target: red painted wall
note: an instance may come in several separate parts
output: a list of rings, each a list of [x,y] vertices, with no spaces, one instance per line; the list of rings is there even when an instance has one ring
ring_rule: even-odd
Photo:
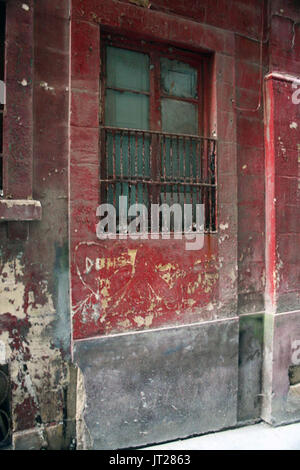
[[[236,214],[236,138],[235,115],[232,103],[233,95],[235,41],[233,34],[172,15],[133,5],[124,5],[114,1],[96,2],[86,2],[74,1],[72,13],[72,63],[71,192],[72,294],[74,339],[115,332],[189,323],[234,315],[236,302],[236,283],[237,271],[236,248],[237,233]],[[98,172],[99,160],[98,142],[99,136],[97,111],[99,72],[101,68],[99,45],[100,29],[109,27],[114,33],[136,34],[155,41],[171,41],[184,48],[210,52],[214,58],[209,81],[210,93],[207,108],[210,114],[210,132],[217,131],[220,157],[218,203],[219,234],[206,235],[204,248],[199,251],[185,251],[185,241],[118,241],[104,242],[97,240],[95,230],[95,213],[99,196]],[[87,109],[86,94],[89,100],[88,122],[83,120],[78,110]],[[224,166],[223,153],[228,156],[228,167]]]

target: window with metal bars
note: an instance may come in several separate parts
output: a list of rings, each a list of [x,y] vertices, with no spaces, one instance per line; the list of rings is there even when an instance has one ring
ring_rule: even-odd
[[[5,2],[0,0],[0,82],[1,80],[0,87],[0,92],[1,96],[0,97],[0,196],[3,196],[3,125],[4,103],[4,94],[5,92],[3,84],[4,84],[5,72],[5,34],[6,12],[6,7]]]
[[[101,202],[114,204],[118,216],[120,196],[127,196],[128,206],[143,203],[151,214],[150,204],[179,204],[184,211],[184,204],[191,204],[193,208],[193,221],[191,229],[195,228],[196,218],[196,204],[203,204],[205,208],[205,231],[213,233],[216,229],[216,139],[203,137],[203,95],[205,88],[203,77],[203,64],[205,56],[177,50],[171,47],[163,47],[142,41],[138,44],[126,38],[105,35],[103,39],[101,89],[101,119],[100,170]],[[164,221],[160,220],[160,231]]]

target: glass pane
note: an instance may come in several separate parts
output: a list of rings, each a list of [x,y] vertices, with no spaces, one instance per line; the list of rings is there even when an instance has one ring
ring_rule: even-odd
[[[148,96],[127,92],[120,92],[112,90],[107,90],[105,104],[105,124],[109,126],[148,130],[149,126],[149,100]]]
[[[129,89],[137,91],[149,91],[149,56],[145,54],[124,49],[107,46],[107,87]]]
[[[162,114],[162,130],[165,132],[169,132],[181,134],[189,134],[198,135],[198,106],[191,103],[189,103],[172,99],[162,99],[162,104],[161,108]]]
[[[161,82],[163,91],[167,94],[173,96],[184,97],[197,98],[197,70],[189,65],[185,63],[170,59],[162,58],[161,61]]]

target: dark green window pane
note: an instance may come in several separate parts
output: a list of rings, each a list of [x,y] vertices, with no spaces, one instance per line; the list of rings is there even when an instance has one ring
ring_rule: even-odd
[[[193,138],[173,137],[164,136],[161,148],[161,157],[163,172],[162,177],[163,181],[172,181],[173,185],[165,184],[161,186],[160,201],[170,206],[175,203],[180,205],[183,213],[184,209],[184,204],[190,204],[194,205],[200,202],[199,188],[185,184],[183,185],[173,183],[178,182],[184,182],[195,181],[200,172],[199,149],[199,142]],[[171,230],[175,229],[173,224],[175,220],[171,220]]]
[[[185,63],[174,60],[163,58],[161,60],[161,83],[163,91],[167,94],[172,96],[176,96],[186,98],[197,98],[197,70]]]
[[[161,104],[162,118],[162,131],[167,132],[182,134],[191,134],[195,135],[198,134],[198,107],[191,103],[176,100],[172,99],[163,99]]]
[[[107,90],[106,94],[106,98],[105,121],[106,125],[124,128],[131,128],[148,130],[149,126],[149,100],[148,96],[127,92],[122,92],[111,90]]]
[[[149,90],[149,56],[145,54],[124,49],[107,46],[107,86],[113,88],[118,88],[148,92]]]

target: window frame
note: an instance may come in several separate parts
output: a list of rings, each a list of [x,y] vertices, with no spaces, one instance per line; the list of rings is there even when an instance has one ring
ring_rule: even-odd
[[[207,55],[189,51],[170,45],[148,42],[142,39],[136,39],[106,32],[102,32],[101,37],[101,63],[100,86],[100,105],[99,122],[100,126],[105,126],[105,93],[107,88],[105,84],[106,76],[106,46],[111,46],[148,54],[150,59],[150,82],[149,93],[142,92],[149,96],[149,131],[155,131],[162,132],[161,105],[161,100],[164,98],[193,103],[198,106],[198,131],[197,136],[200,137],[205,134],[204,115],[204,98],[205,82],[204,63]],[[182,98],[165,94],[161,88],[160,83],[160,58],[166,58],[180,61],[188,64],[197,70],[197,98]]]

